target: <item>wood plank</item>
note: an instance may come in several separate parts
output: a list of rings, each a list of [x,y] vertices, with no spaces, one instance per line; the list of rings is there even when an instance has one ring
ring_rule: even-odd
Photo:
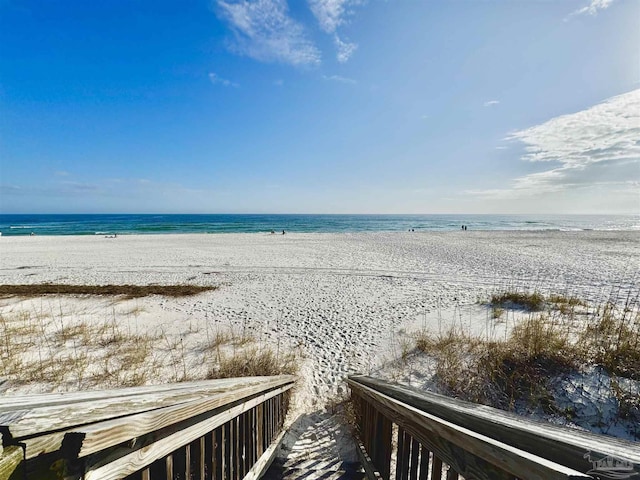
[[[174,471],[173,466],[173,455],[174,454],[170,453],[166,456],[165,462],[166,472],[166,480],[173,480],[173,476]]]
[[[411,387],[396,385],[371,377],[357,375],[349,377],[348,382],[366,386],[405,403],[455,424],[463,426],[489,437],[579,471],[586,471],[592,468],[592,464],[583,456],[590,451],[593,457],[602,458],[608,456],[626,460],[634,464],[634,472],[640,476],[640,450],[635,442],[554,425],[547,422],[537,421],[501,410],[415,389]]]
[[[23,452],[21,448],[17,446],[11,446],[4,448],[0,457],[0,480],[8,480],[23,461]]]
[[[253,385],[184,403],[134,415],[75,428],[65,432],[64,447],[64,453],[67,458],[81,458],[104,449],[177,423],[231,403],[235,402],[267,390],[292,383],[286,378],[277,378],[266,381],[261,385]]]
[[[427,450],[422,444],[420,447],[420,467],[419,480],[427,480],[428,476],[429,465],[430,457],[430,453],[428,449]]]
[[[264,416],[263,418],[264,405],[262,404],[257,406],[257,416],[256,420],[257,424],[257,454],[259,458],[265,452],[264,440]]]
[[[434,455],[433,457],[432,470],[432,480],[441,480],[442,472],[442,466],[443,468],[442,460]]]
[[[166,391],[189,390],[198,390],[214,388],[227,389],[232,389],[246,383],[259,383],[270,377],[240,377],[232,378],[185,382],[165,384],[102,390],[93,390],[78,392],[52,393],[24,395],[0,395],[0,412],[64,405],[106,399],[115,399],[130,396],[161,393]]]
[[[0,431],[15,440],[19,440],[29,436],[37,436],[48,433],[105,420],[152,410],[209,396],[220,393],[237,390],[243,386],[264,384],[265,379],[258,381],[240,381],[222,384],[212,383],[192,389],[165,390],[158,393],[150,393],[127,396],[117,396],[117,402],[113,398],[97,400],[92,402],[83,402],[37,408],[16,410],[0,413]],[[286,376],[291,382],[296,377]]]
[[[213,431],[214,450],[213,455],[214,457],[213,480],[224,480],[224,456],[223,447],[224,439],[223,435],[224,431],[223,427],[219,427]]]
[[[411,453],[409,475],[409,480],[417,480],[418,475],[418,471],[419,451],[420,445],[418,441],[414,438],[411,443]]]
[[[206,436],[202,436],[199,441],[199,454],[198,461],[199,459],[198,468],[199,473],[196,480],[206,480],[206,456],[205,458],[206,452]]]
[[[115,452],[112,459],[107,459],[95,465],[88,465],[84,480],[116,480],[131,474],[145,467],[154,461],[167,455],[178,447],[186,444],[222,425],[232,420],[241,414],[270,398],[280,395],[290,389],[292,385],[287,385],[261,395],[222,412],[201,422],[167,436],[151,444],[129,453],[124,454]]]
[[[27,460],[49,453],[57,451],[64,447],[71,449],[68,453],[69,457],[78,456],[72,452],[78,447],[75,442],[84,442],[84,436],[80,439],[75,437],[75,433],[90,432],[94,435],[113,439],[114,445],[145,434],[149,432],[143,429],[133,432],[138,421],[154,423],[148,419],[162,417],[166,419],[170,416],[170,411],[165,409],[174,408],[178,410],[193,411],[199,408],[193,404],[197,401],[185,402],[174,407],[167,407],[150,411],[148,416],[141,414],[125,417],[112,421],[107,421],[47,434],[19,440],[24,447]],[[261,390],[260,385],[251,385],[237,391],[252,391],[257,392]],[[280,381],[275,378],[262,386],[267,388],[279,385]],[[157,421],[156,425],[158,429],[166,426],[171,423]],[[87,440],[87,451],[86,455],[92,452],[89,445],[92,440]],[[210,400],[213,404],[224,397],[220,396]],[[106,444],[102,446],[98,446],[98,450],[112,445]],[[200,403],[209,402],[206,396]],[[71,436],[64,441],[67,433]],[[117,433],[113,433],[114,428]]]
[[[480,480],[484,479],[503,478],[505,472],[525,477],[531,480],[541,480],[591,478],[585,474],[555,463],[441,419],[378,392],[368,387],[351,382],[352,392],[364,395],[391,419],[395,423],[406,430],[464,475],[475,476]]]
[[[19,442],[24,446],[26,459],[29,460],[45,454],[57,451],[61,448],[63,443],[65,432],[58,432],[54,433],[49,433],[44,435],[26,439],[23,439]]]
[[[191,463],[192,455],[191,444],[187,444],[184,448],[185,453],[184,462],[184,471],[185,479],[191,479]]]
[[[398,432],[397,449],[396,480],[407,480],[408,476],[408,463],[410,447],[409,440],[409,436],[402,427],[398,426]]]

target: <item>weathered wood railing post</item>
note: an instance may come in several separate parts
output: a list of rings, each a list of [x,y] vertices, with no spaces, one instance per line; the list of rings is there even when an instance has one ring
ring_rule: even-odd
[[[68,480],[113,480],[117,479],[146,480],[256,480],[272,461],[276,446],[284,434],[282,428],[287,411],[289,397],[295,378],[290,376],[278,376],[216,380],[73,394],[36,395],[19,397],[0,397],[0,433],[4,449],[0,451],[0,480],[43,480],[64,478]]]
[[[529,420],[511,413],[397,385],[367,376],[349,376],[348,383],[351,389],[361,443],[361,459],[369,478],[404,480],[456,480],[460,478],[484,480],[541,480],[595,478],[640,478],[640,444]],[[396,432],[395,457],[392,453],[392,431]]]

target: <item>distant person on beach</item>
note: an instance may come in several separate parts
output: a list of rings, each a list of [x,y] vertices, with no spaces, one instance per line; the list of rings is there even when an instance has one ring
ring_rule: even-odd
[[[285,235],[285,230],[283,230],[282,233],[282,235]]]

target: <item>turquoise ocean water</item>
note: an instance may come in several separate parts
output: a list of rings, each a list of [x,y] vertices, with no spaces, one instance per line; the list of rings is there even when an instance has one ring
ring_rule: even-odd
[[[436,231],[457,230],[464,224],[471,230],[633,230],[640,231],[640,216],[552,215],[319,215],[247,214],[163,214],[25,214],[18,215],[0,214],[0,231],[3,236],[24,235],[79,235],[187,233],[227,233],[238,232],[253,233],[285,230],[291,232],[358,232],[424,230]]]

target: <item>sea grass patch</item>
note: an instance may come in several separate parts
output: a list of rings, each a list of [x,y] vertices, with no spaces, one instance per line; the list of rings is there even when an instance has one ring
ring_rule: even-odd
[[[175,297],[193,296],[208,291],[212,291],[218,288],[217,286],[177,285],[78,285],[45,283],[41,284],[0,285],[0,296],[14,296],[31,297],[45,295],[86,295],[109,296],[124,296],[128,298],[139,298],[154,295],[159,295]]]

